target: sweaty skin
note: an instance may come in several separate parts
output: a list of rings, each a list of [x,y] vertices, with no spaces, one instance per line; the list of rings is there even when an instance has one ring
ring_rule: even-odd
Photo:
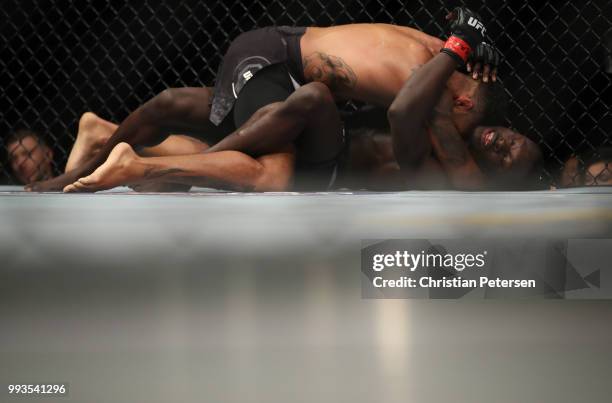
[[[404,84],[419,68],[439,53],[444,44],[441,40],[411,28],[385,24],[353,24],[324,28],[309,27],[301,39],[301,46],[304,75],[307,81],[322,82],[329,88],[336,99],[351,99],[366,102],[384,107],[389,107]],[[255,149],[262,154],[285,143],[287,139],[287,134],[279,130],[279,121],[272,121],[260,123],[256,130],[250,130],[228,136],[206,151],[213,152],[235,150],[250,153]],[[480,82],[460,73],[454,72],[444,81],[445,93],[450,98],[473,95],[478,88]],[[466,136],[471,128],[454,118],[453,122],[462,136]],[[450,107],[444,112],[451,113]]]
[[[419,66],[425,63],[438,53],[444,42],[440,40],[410,28],[383,24],[355,24],[326,28],[308,28],[301,40],[302,56],[306,80],[327,83],[336,99],[354,99],[384,106],[389,106],[405,82]],[[170,132],[193,132],[206,133],[209,127],[208,115],[210,93],[204,88],[169,89],[139,108],[126,119],[99,152],[79,168],[51,180],[30,185],[27,189],[37,191],[59,190],[82,177],[89,175],[104,162],[117,144],[124,142],[134,146],[151,146],[163,141]],[[446,86],[450,94],[454,96],[460,92],[474,93],[479,83],[464,75],[454,72]],[[261,144],[262,137],[266,135],[265,125],[261,125],[260,134],[251,136],[251,141],[240,141],[241,147],[230,141],[221,141],[208,151],[243,151],[255,144]],[[271,140],[266,138],[267,148],[258,150],[262,155],[286,144],[286,137],[279,136]],[[238,142],[240,136],[234,136],[233,141]]]
[[[338,99],[352,99],[388,107],[404,84],[418,67],[426,62],[439,52],[443,45],[443,41],[412,28],[385,24],[352,24],[325,28],[308,28],[301,40],[301,46],[305,78],[310,81],[320,81],[326,83]],[[457,80],[477,85],[477,82],[460,73],[454,73],[448,85],[452,89]]]
[[[65,172],[71,171],[82,165],[96,154],[117,129],[118,125],[102,118],[91,112],[85,112],[80,118],[75,142],[70,152],[65,168]],[[194,138],[182,135],[172,135],[157,146],[140,148],[137,153],[141,157],[161,157],[182,155],[186,156],[201,153],[207,149],[209,145]],[[132,188],[137,191],[158,192],[187,191],[191,186],[181,184],[157,181],[153,184],[149,182],[145,184],[136,183]],[[99,177],[101,183],[105,182],[108,178]],[[121,185],[132,185],[126,182]],[[112,172],[111,169],[104,172]]]
[[[106,161],[91,174],[65,187],[64,192],[93,192],[112,188],[123,185],[139,186],[163,183],[181,184],[191,186],[215,187],[243,191],[271,191],[284,190],[289,187],[292,177],[294,159],[292,150],[288,148],[277,153],[254,159],[242,153],[231,151],[209,154],[197,154],[185,156],[139,157],[127,143],[120,143],[113,150]]]
[[[439,163],[433,156],[426,159],[418,169],[413,169],[409,177],[401,169],[394,154],[392,137],[389,132],[372,129],[366,129],[364,133],[355,134],[351,140],[345,169],[340,173],[337,183],[339,188],[364,189],[378,191],[403,190],[415,188],[419,189],[436,190],[451,188],[447,175]]]

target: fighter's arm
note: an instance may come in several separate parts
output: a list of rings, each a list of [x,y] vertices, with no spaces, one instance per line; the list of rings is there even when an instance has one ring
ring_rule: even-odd
[[[485,177],[470,152],[467,145],[455,127],[448,112],[437,111],[429,126],[429,136],[432,147],[433,154],[446,173],[452,187],[459,190],[479,190],[485,187]]]
[[[420,170],[425,160],[433,151],[449,175],[453,184],[459,188],[467,188],[480,187],[483,182],[483,177],[449,117],[441,116],[440,110],[450,111],[451,105],[441,106],[438,111],[434,111],[435,106],[448,101],[442,98],[446,83],[456,68],[466,62],[473,48],[478,44],[482,33],[467,23],[468,18],[478,17],[467,9],[456,9],[452,20],[454,32],[443,48],[441,53],[435,56],[418,70],[407,80],[389,109],[389,118],[395,155],[402,170],[414,174]]]
[[[294,162],[294,151],[288,147],[256,159],[240,152],[227,151],[210,154],[199,153],[191,155],[156,157],[139,157],[127,143],[120,143],[115,148],[105,163],[91,175],[80,179],[64,188],[64,192],[92,192],[113,188],[117,186],[128,186],[146,189],[155,184],[177,184],[228,189],[242,191],[285,191],[291,184]]]
[[[427,130],[428,123],[432,115],[434,108],[438,102],[446,86],[446,82],[457,67],[457,62],[447,54],[440,53],[414,72],[404,85],[389,108],[388,115],[393,142],[394,153],[402,170],[413,170],[421,165],[426,157],[431,153],[431,145]]]
[[[467,146],[457,131],[448,113],[451,105],[443,105],[449,101],[442,97],[446,82],[457,66],[456,61],[445,53],[440,53],[414,73],[404,86],[389,109],[389,118],[395,155],[403,171],[409,175],[421,175],[423,163],[432,151],[446,172],[454,188],[467,190],[478,189],[484,187],[484,176],[468,150]]]

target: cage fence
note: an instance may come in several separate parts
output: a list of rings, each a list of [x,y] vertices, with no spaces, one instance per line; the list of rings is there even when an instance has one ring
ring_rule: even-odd
[[[3,0],[0,5],[0,81],[2,85],[0,130],[4,152],[0,167],[2,182],[9,184],[18,182],[11,165],[22,163],[13,159],[16,149],[10,143],[19,129],[28,129],[38,134],[42,142],[36,147],[52,149],[52,169],[55,174],[62,171],[76,135],[80,116],[89,110],[108,120],[118,123],[143,102],[169,87],[212,85],[222,55],[232,39],[242,32],[268,25],[324,26],[363,22],[391,23],[416,27],[431,35],[442,37],[444,17],[449,9],[463,4],[479,12],[488,24],[488,34],[505,56],[500,74],[511,101],[507,124],[533,138],[540,144],[545,161],[543,180],[546,185],[583,184],[589,174],[585,155],[601,157],[612,144],[612,0],[568,1],[485,1],[313,0],[187,0],[179,2],[168,0],[138,0],[127,2],[119,0]],[[34,152],[26,149],[26,158]],[[28,148],[18,141],[20,148]]]

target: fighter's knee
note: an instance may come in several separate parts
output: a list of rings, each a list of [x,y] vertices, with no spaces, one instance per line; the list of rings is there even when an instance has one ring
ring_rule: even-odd
[[[334,105],[334,100],[331,92],[325,84],[317,82],[312,82],[300,88],[300,94],[299,98],[304,108],[310,111],[317,110],[333,105]]]
[[[162,120],[167,117],[179,114],[186,114],[193,110],[193,108],[208,104],[212,95],[212,91],[207,88],[169,88],[160,93],[144,105],[145,112],[153,119]]]
[[[312,82],[305,85],[301,88],[305,93],[310,94],[310,96],[316,97],[320,99],[324,99],[328,100],[333,99],[332,92],[326,84],[319,82]]]
[[[314,116],[318,116],[329,108],[335,108],[333,97],[330,91],[326,85],[321,83],[316,82],[305,85],[297,90],[285,103],[284,108],[285,111],[301,117],[308,118]]]
[[[91,112],[86,112],[81,115],[81,116],[79,120],[79,132],[88,130],[95,126],[98,122],[99,119],[98,116]]]

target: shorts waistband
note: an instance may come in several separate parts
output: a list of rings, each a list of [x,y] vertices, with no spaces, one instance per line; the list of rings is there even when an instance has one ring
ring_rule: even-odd
[[[307,27],[295,27],[281,26],[276,29],[286,42],[287,50],[287,59],[286,63],[291,75],[300,85],[304,85],[305,81],[300,42],[302,37],[305,34]]]

